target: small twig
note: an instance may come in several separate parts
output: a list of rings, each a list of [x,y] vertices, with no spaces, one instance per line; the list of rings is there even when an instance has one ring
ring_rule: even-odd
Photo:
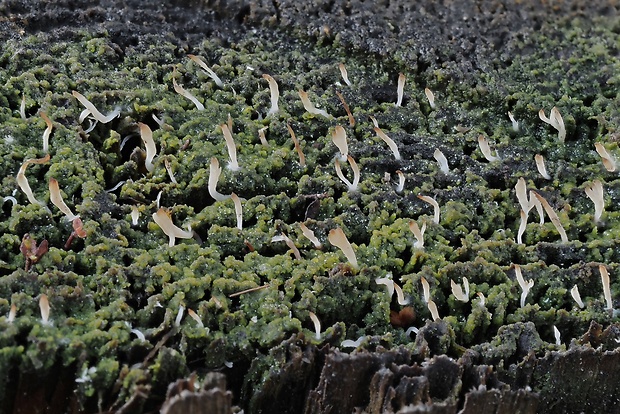
[[[237,297],[238,296],[248,293],[256,291],[261,290],[270,286],[269,284],[266,284],[264,285],[248,289],[234,293],[229,295],[229,298]]]

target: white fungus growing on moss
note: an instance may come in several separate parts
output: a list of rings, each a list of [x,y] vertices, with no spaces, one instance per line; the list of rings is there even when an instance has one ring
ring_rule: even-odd
[[[563,119],[558,109],[554,106],[550,112],[550,118],[546,117],[544,109],[540,109],[539,114],[539,118],[544,122],[550,125],[555,128],[558,132],[558,139],[560,143],[564,143],[566,136],[566,131]]]
[[[355,269],[359,268],[356,256],[352,246],[341,228],[338,227],[329,231],[328,237],[328,241],[333,245],[339,248],[344,254],[349,262]]]

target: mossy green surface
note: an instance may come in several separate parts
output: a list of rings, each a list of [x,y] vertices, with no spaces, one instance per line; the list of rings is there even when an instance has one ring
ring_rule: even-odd
[[[73,42],[49,41],[43,33],[7,41],[0,56],[0,196],[15,195],[16,204],[5,198],[0,219],[0,367],[48,373],[57,362],[75,373],[80,405],[95,408],[101,398],[118,408],[145,384],[161,395],[169,383],[193,371],[251,372],[245,383],[259,386],[270,365],[268,351],[295,333],[309,342],[339,346],[342,340],[366,336],[385,347],[404,345],[415,349],[415,337],[390,324],[390,311],[403,309],[375,279],[391,275],[417,314],[412,326],[423,327],[431,317],[422,296],[421,277],[429,281],[431,296],[451,331],[441,349],[456,357],[465,348],[476,348],[487,362],[499,365],[518,354],[516,334],[535,336],[537,354],[556,349],[553,326],[560,330],[562,347],[585,333],[592,319],[605,325],[617,319],[606,307],[597,264],[608,268],[615,308],[619,290],[619,173],[605,171],[593,143],[602,142],[609,151],[619,157],[617,142],[619,63],[614,51],[620,40],[611,20],[599,19],[596,25],[578,19],[563,22],[562,37],[550,37],[551,27],[526,41],[522,50],[535,49],[481,74],[476,83],[455,81],[441,66],[410,76],[400,54],[383,61],[299,39],[294,45],[275,40],[249,38],[226,46],[211,40],[192,45],[190,52],[203,57],[226,84],[220,89],[178,48],[167,42],[144,43],[121,51],[105,33],[80,32]],[[513,188],[520,177],[547,199],[558,214],[570,241],[564,244],[548,218],[542,226],[533,210],[521,245],[516,243],[520,208]],[[346,128],[350,153],[362,170],[359,189],[351,193],[335,174],[331,132],[337,124]],[[28,166],[26,174],[34,195],[49,207],[29,203],[15,177],[25,159],[44,157],[41,138],[46,126],[38,112],[43,110],[53,121],[48,164]],[[47,182],[52,177],[58,179],[64,200],[83,221],[86,237],[65,246],[73,227],[51,202]],[[243,197],[243,228],[238,230],[232,200],[214,201],[207,190],[210,157],[216,157],[223,168],[217,191]],[[169,208],[175,225],[192,228],[198,237],[168,246],[168,238],[150,217],[160,205]],[[83,108],[70,92],[82,92],[103,114],[120,107],[120,116],[87,132],[90,121],[78,122]],[[38,242],[48,239],[50,250],[27,271],[19,246],[26,232]],[[151,125],[158,151],[153,172],[146,171],[137,121]],[[582,189],[596,179],[603,181],[606,208],[601,223],[593,223],[594,207]],[[565,144],[558,143],[556,131],[538,119],[538,110],[558,107],[569,131]],[[345,255],[327,241],[330,229],[342,228],[357,255],[359,270],[347,263]],[[231,115],[240,171],[227,169],[228,154],[220,127]],[[268,117],[269,91],[262,73],[274,75],[280,87],[280,112]],[[334,121],[306,113],[296,91],[307,90],[313,102],[335,117]],[[524,307],[519,306],[521,291],[510,266],[520,263],[525,279],[535,281]],[[398,161],[374,132],[370,116],[397,142],[403,159]],[[477,146],[480,133],[487,137],[502,159],[488,163]],[[471,285],[470,302],[456,301],[449,281],[460,283],[465,276]],[[203,112],[173,90],[173,77],[205,105]],[[426,224],[423,249],[414,247],[416,240],[408,227],[411,220]],[[397,73],[408,75],[403,107],[395,107]],[[51,323],[42,323],[37,301],[45,293],[51,302]],[[440,223],[432,223],[433,207],[416,197],[420,194],[433,196],[440,204]],[[534,154],[543,154],[552,180],[545,180],[535,169]],[[451,172],[442,174],[432,155],[437,147],[446,155]],[[319,251],[302,234],[299,223],[305,223],[324,245]],[[286,126],[292,126],[307,160],[302,167]],[[271,240],[284,232],[302,253],[298,260],[284,243]],[[315,339],[309,312],[314,312],[322,323],[323,339]],[[352,128],[336,91],[342,92],[357,122]],[[576,284],[587,307],[579,309],[568,291]],[[337,67],[344,61],[353,85],[345,86]],[[396,193],[397,169],[406,175],[404,191]],[[423,88],[434,90],[437,108],[430,108]],[[268,147],[260,144],[258,130],[267,126]],[[512,131],[508,110],[519,120],[519,131]],[[8,397],[6,382],[0,382],[0,401]],[[132,224],[131,207],[136,206],[140,214],[137,224]],[[263,285],[267,288],[231,297],[235,293]],[[13,322],[7,316],[13,303],[18,311]],[[22,97],[25,101],[25,120],[19,115]],[[186,315],[181,309],[194,311],[200,322]],[[344,175],[352,177],[352,170],[343,162]],[[166,159],[174,176],[174,183],[165,167]],[[162,401],[147,401],[151,408]]]

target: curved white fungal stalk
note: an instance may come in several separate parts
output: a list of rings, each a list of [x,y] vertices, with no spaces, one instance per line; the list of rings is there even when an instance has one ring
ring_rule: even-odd
[[[401,156],[399,152],[398,148],[395,142],[386,134],[379,128],[375,126],[374,131],[376,132],[377,136],[381,138],[388,146],[392,152],[396,160],[401,160]]]
[[[433,109],[437,108],[436,107],[435,101],[435,97],[433,93],[429,88],[425,88],[424,92],[429,102],[430,107]]]
[[[488,141],[487,138],[482,135],[481,134],[478,138],[479,148],[480,146],[481,151],[486,159],[490,162],[492,162],[501,160],[496,150],[496,156],[492,156],[490,146]]]
[[[238,163],[237,158],[236,146],[230,129],[228,124],[225,123],[220,125],[226,144],[229,157],[230,160],[228,164],[228,168],[234,171],[240,170],[240,167]]]
[[[175,78],[173,77],[172,81],[175,92],[191,101],[196,107],[199,111],[201,111],[205,109],[204,105],[192,94],[177,83]]]
[[[26,195],[30,203],[34,204],[45,205],[45,204],[37,200],[32,192],[27,179],[25,175],[26,169],[30,164],[43,164],[47,163],[50,159],[50,155],[48,153],[45,157],[36,159],[28,159],[24,161],[19,170],[17,174],[16,179],[17,183],[20,188]]]
[[[10,307],[9,313],[7,317],[7,322],[10,323],[14,322],[14,321],[16,317],[17,309],[15,304],[13,302]]]
[[[343,161],[347,159],[348,153],[348,147],[346,133],[345,129],[339,125],[334,128],[334,130],[332,133],[332,142],[336,145],[340,152],[340,160]]]
[[[523,277],[520,266],[517,264],[513,265],[515,272],[516,278],[522,290],[522,293],[520,303],[520,307],[523,308],[527,297],[531,288],[533,287],[534,283],[533,278],[526,282]]]
[[[519,124],[517,120],[515,118],[513,114],[509,111],[508,112],[508,116],[512,124],[512,127],[513,131],[518,132],[519,130]]]
[[[339,64],[339,69],[342,77],[346,85],[351,86],[352,86],[352,84],[349,79],[348,76],[348,74],[345,65],[342,63]]]
[[[551,180],[552,177],[547,173],[545,165],[543,156],[539,154],[535,154],[535,160],[538,171],[544,179]]]
[[[315,235],[313,231],[308,228],[305,224],[301,223],[300,222],[300,227],[304,236],[310,240],[317,250],[322,248],[322,244],[319,240]]]
[[[80,116],[80,121],[81,123],[86,116],[91,115],[97,121],[103,123],[107,123],[111,121],[115,118],[120,115],[120,110],[118,107],[106,116],[101,113],[85,96],[76,91],[72,91],[72,95],[85,107],[89,114],[84,115],[84,110]]]
[[[184,314],[184,306],[180,305],[178,310],[176,318],[174,323],[175,327],[179,328]]]
[[[483,293],[481,292],[477,292],[477,296],[479,297],[480,302],[479,302],[481,306],[485,306],[486,303],[486,299]]]
[[[457,300],[464,302],[469,302],[469,292],[470,294],[468,279],[465,277],[463,277],[463,288],[458,284],[451,279],[451,289],[453,294]]]
[[[301,255],[299,251],[292,240],[289,237],[282,233],[280,235],[272,237],[271,243],[276,242],[284,241],[286,245],[290,248],[294,255],[297,260],[301,260]]]
[[[555,344],[559,346],[561,345],[561,335],[559,329],[554,325],[553,324],[553,328],[555,340]]]
[[[165,158],[164,159],[164,165],[167,172],[172,183],[177,184],[179,184],[174,176],[168,157]]]
[[[200,66],[211,79],[215,81],[216,85],[221,88],[224,88],[224,85],[220,78],[216,75],[214,71],[208,67],[208,65],[199,57],[188,53],[188,57],[194,62]]]
[[[243,220],[242,213],[242,207],[240,198],[233,192],[230,197],[233,201],[235,209],[235,212],[237,224],[237,228],[242,231],[242,224]]]
[[[188,239],[193,238],[193,232],[189,227],[187,231],[176,226],[172,221],[171,216],[169,211],[162,207],[158,209],[157,213],[153,213],[152,217],[154,221],[162,230],[169,238],[169,245],[170,247],[174,246],[177,238],[184,239]]]
[[[424,243],[424,233],[426,229],[426,222],[423,223],[422,228],[418,226],[417,222],[413,221],[410,221],[409,224],[410,231],[415,235],[416,241],[414,244],[414,248],[423,249]]]
[[[397,170],[396,173],[399,179],[399,181],[395,190],[395,192],[401,194],[404,189],[405,181],[405,177],[404,173],[400,170]]]
[[[51,323],[49,319],[50,315],[50,307],[48,298],[46,294],[41,294],[39,301],[40,315],[41,313],[41,320],[43,325],[50,325]]]
[[[421,200],[433,206],[434,211],[433,222],[433,223],[438,224],[439,224],[440,218],[440,208],[436,200],[430,196],[418,195],[417,197]]]
[[[351,127],[355,127],[356,121],[350,109],[350,108],[341,92],[336,90],[336,94],[340,100],[346,112],[349,119],[349,123]]]
[[[278,112],[279,110],[278,100],[279,98],[279,88],[277,83],[273,77],[267,74],[263,74],[262,77],[268,82],[270,91],[270,96],[271,106],[267,114],[269,116]]]
[[[298,93],[305,109],[308,112],[315,115],[320,115],[328,119],[333,119],[333,117],[324,110],[318,109],[315,107],[313,103],[309,100],[308,95],[305,91],[299,89]]]
[[[601,143],[598,142],[594,144],[597,152],[601,158],[603,164],[607,171],[612,172],[616,171],[617,166],[616,165],[616,161],[613,156],[609,153]]]
[[[216,157],[212,157],[210,164],[210,172],[208,184],[208,191],[211,196],[217,201],[221,201],[226,200],[229,196],[219,193],[216,188],[219,179],[221,174],[222,170]]]
[[[423,297],[425,302],[428,303],[430,300],[430,286],[427,280],[423,277],[421,277],[421,282],[423,289]]]
[[[397,295],[397,298],[398,304],[403,306],[408,304],[411,302],[407,299],[405,299],[404,294],[401,287],[395,283],[394,284],[394,289]]]
[[[268,128],[267,125],[266,127],[260,128],[258,131],[259,139],[262,145],[265,146],[269,146],[268,142],[266,138],[265,132]]]
[[[45,153],[49,152],[49,140],[53,127],[53,125],[51,121],[45,112],[41,111],[40,115],[45,122],[46,124],[46,129],[43,134],[42,138],[43,144],[43,152],[46,152]]]
[[[199,315],[194,311],[190,308],[188,308],[188,314],[191,318],[195,320],[198,325],[202,328],[204,328],[204,324]]]
[[[138,126],[140,131],[140,135],[146,149],[145,168],[151,173],[154,169],[153,160],[157,152],[156,146],[153,138],[153,134],[151,128],[147,125],[138,121]]]
[[[441,150],[437,149],[436,148],[433,154],[434,157],[438,163],[441,171],[445,174],[449,174],[449,168],[447,159]]]
[[[539,199],[534,196],[534,191],[530,189],[530,195],[529,199],[530,205],[531,205],[536,208],[537,213],[539,217],[539,224],[542,225],[544,224],[544,209],[542,204],[539,200]]]
[[[600,220],[604,211],[604,193],[603,186],[600,180],[596,180],[590,185],[585,187],[585,192],[587,196],[591,199],[594,204],[595,209],[594,218],[595,223],[598,223]]]
[[[579,290],[577,285],[574,285],[572,289],[571,288],[570,293],[572,297],[575,301],[579,307],[579,308],[583,309],[585,306],[581,298]]]
[[[306,162],[305,157],[302,150],[299,142],[291,126],[287,122],[287,128],[292,139],[300,160],[300,165],[305,168]]]
[[[599,270],[601,277],[603,288],[604,296],[606,303],[606,309],[613,310],[613,305],[610,287],[610,278],[606,267],[603,264],[599,265]]]
[[[22,97],[19,110],[19,113],[22,120],[26,120],[27,119],[25,109],[26,99],[24,94],[22,94]]]
[[[369,116],[369,117],[371,120],[373,124],[374,128],[379,128],[379,125],[377,119],[373,116]]]
[[[1,198],[1,202],[0,204],[4,204],[5,202],[10,201],[11,202],[13,207],[17,205],[18,203],[16,198],[12,196],[3,196],[5,197],[0,197]]]
[[[347,158],[353,172],[354,178],[352,184],[342,173],[339,160],[336,157],[335,162],[335,167],[337,176],[347,185],[349,192],[353,192],[357,191],[360,179],[360,171],[358,166],[354,159],[349,155]]]
[[[321,325],[319,320],[315,313],[311,311],[309,311],[309,316],[313,323],[315,330],[315,339],[320,341],[321,337]]]
[[[338,227],[338,228],[330,230],[328,237],[328,241],[333,245],[339,248],[343,253],[346,257],[350,264],[356,269],[358,269],[358,264],[356,256],[352,246],[348,240],[342,229]]]
[[[515,190],[517,198],[522,210],[527,215],[533,206],[530,199],[528,200],[527,192],[527,188],[525,180],[522,176],[518,180],[515,186]]]
[[[520,212],[520,223],[517,236],[517,243],[519,244],[523,244],[522,239],[522,237],[526,229],[527,225],[528,216],[526,212],[521,209]]]
[[[427,302],[427,306],[431,314],[433,321],[436,321],[440,319],[437,307],[434,301],[432,300],[430,300]]]
[[[544,122],[550,125],[555,128],[558,132],[558,140],[562,143],[565,141],[566,133],[565,125],[564,124],[563,119],[558,109],[554,106],[550,112],[550,116],[548,119],[545,114],[544,109],[540,109],[539,114],[539,118]]]
[[[545,211],[561,237],[562,242],[568,242],[568,238],[566,233],[557,214],[555,212],[546,199],[545,199],[537,193],[532,191],[532,192],[542,205]]]
[[[341,347],[344,348],[355,348],[359,347],[366,338],[366,336],[362,336],[355,340],[356,341],[350,340],[345,340],[341,342]]]
[[[397,83],[397,100],[395,106],[400,107],[402,103],[403,99],[404,91],[404,87],[406,79],[405,75],[401,73],[399,73],[399,75]]]
[[[139,219],[140,213],[138,207],[134,205],[132,205],[131,208],[131,212],[132,226],[137,226],[139,223]]]
[[[58,180],[50,177],[49,181],[50,201],[63,213],[64,213],[68,221],[73,221],[77,216],[69,208],[64,201],[60,192]]]
[[[419,331],[418,327],[412,326],[405,331],[405,336],[408,337],[412,334],[410,333],[415,333],[417,335]]]
[[[160,204],[161,198],[163,194],[163,190],[161,191],[159,191],[156,198],[156,205],[158,209],[159,209],[161,205]]]
[[[380,278],[375,279],[376,284],[383,285],[387,287],[389,298],[391,299],[393,295],[395,288],[395,284],[391,278],[387,276],[386,277]]]

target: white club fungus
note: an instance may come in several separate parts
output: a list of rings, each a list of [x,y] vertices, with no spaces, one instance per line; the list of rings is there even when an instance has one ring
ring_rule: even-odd
[[[335,165],[336,173],[340,180],[344,182],[347,187],[349,192],[354,192],[358,190],[358,186],[360,181],[360,171],[358,166],[354,159],[349,155],[347,158],[349,165],[350,165],[354,175],[353,182],[350,182],[343,174],[341,169],[339,160],[336,157],[335,161]]]
[[[436,148],[433,154],[433,155],[437,162],[438,162],[440,169],[443,173],[447,175],[449,172],[449,168],[447,159],[441,150],[437,149]]]
[[[352,246],[348,240],[342,229],[338,227],[338,228],[330,230],[328,237],[328,241],[333,245],[339,248],[344,254],[349,262],[354,268],[358,269],[358,264],[356,256]]]
[[[223,82],[221,80],[214,71],[210,68],[208,66],[200,57],[193,55],[189,54],[188,57],[194,62],[200,66],[211,79],[213,79],[218,87],[223,88],[224,86]]]
[[[594,204],[595,209],[594,218],[595,223],[598,223],[600,220],[604,211],[604,193],[603,186],[600,180],[595,180],[592,184],[585,187],[585,192],[587,196],[591,199]]]
[[[433,223],[438,224],[439,224],[440,218],[440,209],[439,205],[435,199],[429,196],[419,195],[417,197],[421,200],[433,206],[434,214],[433,219]]]
[[[68,221],[73,221],[77,217],[69,208],[64,201],[60,192],[58,180],[50,177],[49,181],[50,201],[63,213],[64,213]]]
[[[229,196],[219,193],[216,188],[218,181],[222,171],[218,161],[215,157],[212,157],[210,164],[210,172],[208,184],[208,191],[211,196],[217,201],[222,201],[228,198]]]
[[[400,107],[402,103],[403,99],[404,91],[404,87],[406,79],[405,75],[401,73],[399,73],[397,84],[397,100],[395,106]]]
[[[429,88],[425,88],[424,92],[429,102],[430,107],[433,109],[437,108],[436,107],[435,101],[435,97],[433,93]]]
[[[562,242],[568,242],[568,238],[566,233],[564,229],[558,216],[548,202],[542,196],[535,192],[533,192],[534,196],[539,200],[548,216],[558,232],[560,234]]]
[[[317,250],[322,248],[322,244],[319,240],[315,235],[313,231],[308,228],[305,224],[301,223],[300,222],[300,227],[304,236],[310,240]]]
[[[268,81],[270,92],[270,96],[271,106],[267,114],[269,116],[278,112],[279,110],[278,100],[279,98],[279,89],[278,85],[273,77],[267,74],[263,74],[263,78]]]
[[[551,180],[552,177],[547,173],[545,165],[543,156],[539,154],[535,154],[535,160],[538,171],[544,179]]]
[[[340,160],[343,161],[347,159],[348,153],[348,147],[346,133],[345,129],[341,125],[337,125],[332,133],[332,142],[336,145],[340,152]]]
[[[319,320],[315,313],[309,311],[309,316],[313,323],[315,330],[315,339],[320,341],[321,337],[321,325]]]
[[[237,158],[236,146],[230,129],[228,124],[225,123],[220,125],[226,144],[229,157],[230,160],[228,164],[228,168],[234,171],[240,170],[240,167],[238,163]]]
[[[570,293],[572,297],[575,301],[579,307],[579,308],[583,309],[585,306],[581,298],[579,290],[577,285],[574,285],[572,289],[571,288]]]
[[[84,106],[89,113],[85,116],[92,115],[95,120],[102,123],[107,123],[111,121],[115,118],[120,115],[120,110],[121,109],[117,108],[106,116],[101,113],[89,100],[77,91],[72,91],[72,95]],[[80,123],[83,119],[81,114],[80,119]],[[81,113],[84,114],[84,111]]]
[[[558,109],[554,106],[550,112],[550,116],[548,119],[545,114],[544,109],[540,109],[539,114],[539,118],[544,122],[550,125],[555,128],[558,132],[558,139],[562,144],[565,140],[566,135],[566,131],[563,119]]]
[[[145,166],[148,171],[152,172],[154,168],[153,161],[157,151],[155,143],[153,139],[153,134],[151,128],[147,125],[143,123],[139,122],[138,123],[141,138],[145,146],[146,150]]]
[[[379,128],[375,126],[374,131],[376,132],[377,136],[381,138],[388,146],[392,152],[396,160],[401,160],[401,156],[398,148],[395,142],[386,134]]]
[[[415,235],[416,241],[414,244],[414,248],[421,249],[423,248],[424,244],[424,233],[426,229],[426,222],[424,222],[421,228],[418,226],[417,222],[413,221],[410,221],[409,224],[410,231]]]
[[[315,115],[320,115],[328,119],[333,119],[333,117],[324,110],[318,109],[313,104],[309,99],[308,95],[304,90],[299,90],[298,93],[305,109],[308,112]]]
[[[154,221],[162,230],[169,238],[169,247],[175,246],[176,238],[188,239],[193,237],[193,231],[191,231],[191,228],[186,231],[176,226],[172,221],[169,211],[164,208],[159,208],[157,212],[153,213],[152,217]]]
[[[481,134],[478,138],[479,148],[480,146],[481,151],[486,159],[490,162],[499,161],[500,159],[499,155],[496,150],[496,156],[492,156],[490,146],[488,141],[487,138],[482,135]]]
[[[607,171],[612,172],[616,171],[617,166],[616,165],[616,161],[614,157],[608,152],[602,144],[598,142],[594,144],[597,152],[601,158],[603,164]]]

